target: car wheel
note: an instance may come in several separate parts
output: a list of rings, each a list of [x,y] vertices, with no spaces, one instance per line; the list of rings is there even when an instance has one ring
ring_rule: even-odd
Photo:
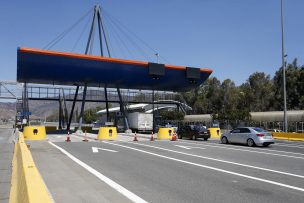
[[[247,144],[250,148],[251,147],[255,146],[255,143],[253,139],[249,139],[247,140]]]
[[[208,139],[209,138],[204,138],[204,141],[207,141]]]
[[[226,137],[222,137],[221,140],[222,143],[224,144],[228,144],[228,139]]]

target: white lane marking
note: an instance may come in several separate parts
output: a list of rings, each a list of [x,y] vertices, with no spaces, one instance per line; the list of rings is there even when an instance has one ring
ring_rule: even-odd
[[[189,150],[194,148],[201,149],[205,149],[207,148],[195,147],[190,146],[192,147],[180,145],[174,145],[181,148],[188,149]]]
[[[242,149],[245,147],[239,146],[237,146],[240,148],[220,146],[216,146],[210,145],[214,143],[202,144],[201,144],[186,142],[188,143],[186,144],[193,145],[197,145],[207,147],[213,147],[225,149],[240,151],[243,151],[255,153],[266,154],[275,156],[279,156],[293,158],[300,159],[304,159],[304,157],[300,157],[302,156],[304,156],[304,154],[301,153],[289,152],[277,150],[272,150],[266,149],[260,150],[256,148],[258,150],[256,151],[246,149]],[[300,156],[293,156],[282,154],[278,154],[266,152],[263,151],[277,152],[291,154],[298,155],[302,155],[299,157]],[[186,143],[185,141],[181,141],[184,143]],[[223,145],[221,144],[215,144],[218,145]]]
[[[117,191],[126,197],[130,200],[137,203],[147,203],[147,201],[146,201],[130,191],[125,188],[99,172],[83,162],[75,157],[71,154],[62,148],[51,142],[47,142],[59,150],[75,162],[84,168],[99,179],[104,182]]]
[[[99,150],[107,151],[112,152],[119,152],[117,151],[103,148],[93,147],[92,148],[92,152],[94,153],[98,153]]]
[[[188,149],[188,150],[192,148],[190,148],[185,146],[179,145],[174,145],[181,148]]]
[[[118,146],[129,149],[137,151],[148,154],[166,159],[167,159],[196,166],[213,170],[237,176],[243,177],[249,179],[267,183],[283,187],[304,192],[304,188],[302,188],[285,184],[269,180],[255,177],[243,174],[230,171],[218,168],[200,164],[175,158],[162,155],[147,151],[131,147],[114,143],[112,143],[104,141],[104,143],[106,143],[112,145]]]
[[[304,145],[300,145],[290,144],[285,144],[277,143],[274,145],[279,146],[287,147],[294,148],[299,148],[303,149],[304,147]]]
[[[213,158],[204,156],[182,152],[177,151],[168,149],[165,148],[148,145],[136,143],[131,142],[127,142],[129,143],[137,145],[140,145],[152,148],[158,149],[175,153],[177,153],[181,154],[195,157],[209,160],[226,163],[240,166],[257,169],[260,170],[271,172],[281,174],[295,177],[302,178],[304,179],[304,176],[302,175],[295,174],[281,171],[271,169],[260,167],[255,166],[246,164],[242,164],[237,162],[228,161],[220,159]]]
[[[277,143],[281,143],[292,144],[301,144],[304,142],[302,141],[298,141],[284,140],[277,140]]]

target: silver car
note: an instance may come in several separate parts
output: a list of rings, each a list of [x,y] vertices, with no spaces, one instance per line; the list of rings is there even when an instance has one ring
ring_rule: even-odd
[[[227,133],[222,134],[221,137],[221,142],[224,144],[233,143],[246,144],[251,147],[256,146],[254,145],[260,146],[264,146],[266,147],[275,142],[273,138],[271,133],[268,132],[263,129],[255,127],[240,127],[234,129]]]

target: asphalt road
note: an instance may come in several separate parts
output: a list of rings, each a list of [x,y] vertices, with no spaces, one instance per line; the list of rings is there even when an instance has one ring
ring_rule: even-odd
[[[14,145],[12,141],[13,135],[12,137],[13,129],[5,128],[0,128],[0,203],[5,203],[9,201],[9,195],[11,184],[11,178],[12,168],[11,168],[14,149]]]
[[[143,141],[138,142],[118,141],[108,141],[100,142],[96,141],[84,142],[57,142],[43,143],[44,147],[48,146],[58,154],[74,164],[69,170],[87,171],[90,181],[104,182],[112,188],[111,195],[122,196],[120,199],[108,200],[114,202],[124,202],[129,196],[136,195],[137,201],[158,202],[262,202],[303,202],[304,196],[304,142],[294,142],[280,141],[274,145],[267,148],[256,147],[252,148],[238,145],[226,145],[220,144],[216,141],[193,141],[189,140],[169,141]],[[31,148],[39,169],[49,159],[37,158],[40,151],[35,144]],[[49,181],[47,167],[42,175],[55,200],[60,193],[48,185]],[[124,188],[126,191],[119,190],[104,179],[100,178],[100,174]],[[94,192],[104,194],[102,188]]]

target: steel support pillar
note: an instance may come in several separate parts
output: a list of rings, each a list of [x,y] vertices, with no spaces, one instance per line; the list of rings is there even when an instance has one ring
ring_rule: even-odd
[[[23,100],[22,104],[23,102],[23,108],[22,106],[23,112],[29,112],[28,96],[27,87],[27,83],[24,83],[24,91],[23,96]],[[23,119],[24,117],[27,121],[27,125],[29,125],[29,116],[24,116]]]
[[[122,113],[124,118],[125,126],[126,129],[124,130],[128,130],[129,128],[128,120],[126,114],[123,103],[120,90],[118,87],[117,90],[119,98],[120,106],[120,110]]]
[[[63,121],[62,117],[62,113],[61,102],[59,99],[59,115],[58,128],[61,130],[63,128],[62,123],[62,119]]]
[[[83,96],[81,108],[79,123],[79,127],[78,130],[82,130],[81,129],[83,123],[83,119],[84,109],[86,97],[87,89],[87,82],[84,87]]]
[[[153,122],[152,120],[153,126],[153,133],[155,133],[156,127],[155,122],[155,118],[154,103],[154,98],[155,100],[154,95],[154,88],[152,91],[152,110]]]
[[[107,89],[108,88],[104,87],[104,91],[106,103],[106,119],[108,123],[109,121],[109,109],[108,100]]]
[[[61,104],[64,110],[63,113],[64,117],[63,115],[63,126],[68,123],[68,118],[69,120],[68,114],[66,102],[64,90],[62,88],[61,91],[62,95],[61,100],[62,104]]]
[[[71,111],[70,114],[69,120],[67,125],[67,129],[69,132],[71,124],[73,116],[75,106],[78,95],[79,87],[77,84],[76,91],[74,97],[74,98]]]

